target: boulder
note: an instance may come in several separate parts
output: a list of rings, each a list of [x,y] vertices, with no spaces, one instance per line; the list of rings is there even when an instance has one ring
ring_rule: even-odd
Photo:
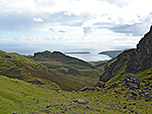
[[[89,104],[89,102],[85,100],[80,99],[76,99],[72,101],[75,102],[82,104]]]
[[[106,89],[112,89],[120,86],[116,83],[115,83],[113,84],[109,87]]]
[[[125,82],[126,86],[132,89],[136,89],[140,87],[140,80],[136,75],[132,74],[130,74],[130,73],[126,75]]]

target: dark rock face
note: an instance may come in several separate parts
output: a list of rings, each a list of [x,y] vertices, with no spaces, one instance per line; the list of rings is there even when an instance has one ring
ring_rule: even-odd
[[[116,57],[116,61],[107,66],[105,66],[105,70],[104,74],[100,77],[100,81],[104,81],[105,82],[107,81],[116,75],[120,70],[125,63],[126,67],[124,71],[124,72],[129,73],[135,73],[143,71],[150,68],[151,66],[152,68],[152,26],[150,30],[146,35],[145,33],[145,35],[139,42],[137,45],[137,49],[135,49],[127,50],[120,54]]]
[[[137,45],[137,49],[133,56],[131,58],[133,59],[128,60],[128,64],[126,70],[126,72],[136,72],[143,71],[151,67],[152,67],[152,26],[150,30],[144,37],[143,37]]]
[[[130,60],[131,58],[131,56],[133,56],[136,50],[134,49],[130,49],[132,50],[127,50],[125,51],[119,55],[118,55],[116,59],[112,64],[108,65],[105,66],[105,70],[104,74],[100,77],[100,81],[106,82],[107,81],[116,75],[118,71],[122,68],[124,64],[127,64],[127,60]]]
[[[128,86],[129,88],[136,89],[140,87],[140,80],[136,75],[132,74],[127,74],[126,77],[125,82],[127,87]]]

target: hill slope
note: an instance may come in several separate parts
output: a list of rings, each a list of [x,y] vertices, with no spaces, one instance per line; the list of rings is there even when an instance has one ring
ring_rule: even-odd
[[[39,52],[34,54],[33,59],[34,60],[42,64],[48,68],[51,71],[55,72],[55,74],[59,76],[58,79],[59,80],[53,80],[53,82],[55,82],[60,85],[65,85],[63,86],[68,88],[70,87],[73,87],[73,89],[79,89],[85,86],[94,86],[96,82],[97,82],[99,77],[97,71],[93,66],[86,62],[79,59],[64,55],[64,54],[60,52],[56,52],[56,51],[51,53],[50,51],[45,51],[43,52]]]
[[[34,55],[34,59],[33,61],[32,59],[25,56],[14,53],[7,53],[3,51],[0,51],[0,74],[9,77],[16,78],[27,81],[31,83],[40,84],[49,84],[50,82],[54,82],[58,84],[61,88],[67,90],[80,89],[86,86],[94,86],[97,81],[99,77],[95,69],[89,64],[80,60],[74,59],[61,54],[53,54],[53,55],[50,59],[49,58],[50,62],[46,61],[46,58],[42,57],[44,58],[35,57]],[[66,65],[67,61],[69,62],[68,66]],[[35,60],[40,60],[39,62],[35,61]],[[56,59],[58,55],[58,60],[56,60]],[[73,65],[74,67],[74,68],[72,67]]]
[[[102,81],[106,82],[110,79],[114,77],[119,75],[123,75],[123,73],[138,73],[151,68],[152,66],[152,34],[152,27],[151,27],[149,32],[143,37],[137,45],[137,49],[133,49],[127,50],[117,56],[115,61],[109,65],[106,65],[104,74],[100,77],[100,81]]]
[[[76,92],[72,92],[62,91],[57,88],[51,84],[49,88],[44,86],[39,86],[35,85],[16,79],[12,79],[8,78],[5,76],[0,75],[0,84],[1,82],[0,91],[0,113],[3,114],[11,114],[15,113],[20,114],[25,114],[29,113],[30,114],[54,114],[58,113],[58,114],[62,113],[71,114],[77,113],[75,114],[84,113],[90,114],[99,113],[112,114],[133,113],[137,113],[139,112],[143,114],[151,114],[152,112],[151,107],[150,109],[151,103],[149,102],[144,102],[143,99],[138,100],[138,104],[137,102],[136,105],[134,100],[128,100],[127,102],[126,98],[123,98],[123,93],[116,95],[116,93],[112,91],[102,90],[88,91],[80,92],[82,91]]]

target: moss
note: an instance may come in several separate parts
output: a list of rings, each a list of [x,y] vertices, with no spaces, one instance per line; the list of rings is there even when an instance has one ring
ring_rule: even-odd
[[[126,67],[126,61],[123,65],[123,66],[118,72],[115,76],[108,81],[106,82],[105,86],[109,86],[124,79],[126,75],[125,71]]]
[[[52,83],[48,84],[48,86],[41,86],[33,85],[29,83],[16,79],[11,79],[0,75],[0,84],[1,82],[0,90],[1,94],[0,95],[0,112],[3,114],[9,114],[15,112],[23,114],[27,113],[37,112],[43,113],[45,112],[41,112],[45,110],[52,112],[50,113],[62,113],[63,111],[68,114],[75,113],[83,113],[92,114],[96,113],[115,114],[130,113],[130,110],[134,110],[138,112],[139,113],[146,114],[150,114],[152,113],[151,106],[151,102],[147,102],[146,103],[144,99],[131,100],[127,100],[123,97],[125,94],[120,88],[109,90],[108,91],[103,89],[101,89],[97,91],[91,91],[91,90],[83,92],[77,91],[69,92],[62,90],[58,89],[60,88],[56,89],[56,84]],[[76,99],[80,99],[85,100],[89,102],[89,104],[82,104],[75,102],[72,101]],[[114,90],[121,91],[121,94],[117,94],[113,92]],[[48,106],[50,108],[45,108]],[[136,105],[132,104],[136,103]],[[126,109],[123,108],[126,107]]]
[[[52,58],[44,58],[43,56],[36,61],[26,56],[17,54],[15,53],[7,53],[3,51],[0,51],[0,74],[8,77],[21,79],[22,80],[32,82],[35,78],[42,81],[43,80],[45,84],[46,84],[53,81],[54,82],[58,84],[61,88],[67,90],[80,89],[86,86],[92,87],[95,85],[99,78],[99,74],[98,74],[96,69],[88,67],[88,66],[84,66],[80,64],[75,64],[75,62],[78,63],[84,63],[76,59],[71,58],[69,59],[71,63],[65,63],[65,62],[61,60],[57,60]],[[45,55],[47,56],[51,54],[51,52],[46,51],[44,52],[39,52],[39,56],[43,55],[41,54],[43,53],[47,54]],[[85,63],[85,64],[89,65],[88,64],[88,63]]]

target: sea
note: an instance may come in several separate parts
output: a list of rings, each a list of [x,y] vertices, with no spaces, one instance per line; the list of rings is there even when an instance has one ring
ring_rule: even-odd
[[[81,59],[85,61],[101,61],[108,60],[112,59],[107,55],[97,54],[102,51],[113,50],[118,50],[122,49],[131,48],[130,45],[113,44],[113,45],[104,44],[96,42],[92,43],[93,42],[88,42],[74,43],[76,42],[62,43],[53,42],[51,43],[35,43],[31,42],[25,43],[10,43],[2,42],[4,43],[0,43],[0,50],[2,50],[8,52],[18,53],[24,55],[34,55],[34,53],[39,52],[41,52],[47,50],[52,52],[55,51],[59,51],[65,54],[66,53],[73,52],[88,52],[90,53],[82,54],[66,54],[67,55]]]

